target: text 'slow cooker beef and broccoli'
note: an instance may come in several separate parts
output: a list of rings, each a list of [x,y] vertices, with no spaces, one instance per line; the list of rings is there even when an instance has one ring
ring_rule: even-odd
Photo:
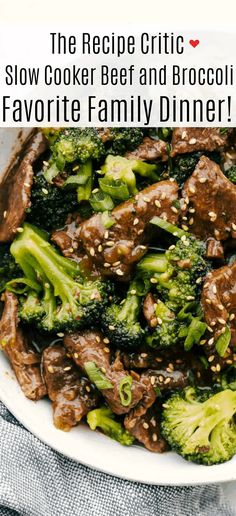
[[[66,431],[85,421],[92,431],[97,430],[124,445],[140,444],[153,452],[175,451],[188,460],[207,465],[217,464],[231,459],[236,452],[236,130],[223,128],[160,128],[156,129],[124,128],[73,128],[33,131],[17,159],[0,180],[0,283],[1,299],[0,340],[1,349],[10,362],[23,393],[33,401],[47,396],[52,401],[53,421],[57,428]]]

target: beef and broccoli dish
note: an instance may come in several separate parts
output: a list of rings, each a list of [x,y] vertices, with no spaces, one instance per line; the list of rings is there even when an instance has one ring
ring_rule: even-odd
[[[33,130],[20,154],[0,180],[0,346],[10,363],[24,395],[35,402],[47,396],[51,400],[54,425],[65,432],[82,422],[126,446],[139,443],[152,452],[175,451],[187,460],[207,465],[217,464],[231,459],[236,452],[236,130],[223,128],[79,128]]]

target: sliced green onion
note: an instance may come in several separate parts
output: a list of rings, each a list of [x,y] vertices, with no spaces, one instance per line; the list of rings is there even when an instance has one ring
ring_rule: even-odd
[[[79,186],[78,185],[77,192],[77,196],[78,202],[89,200],[89,199],[91,195],[93,182],[93,172],[92,163],[90,160],[85,163],[81,165],[79,170],[79,174],[81,178],[82,181],[82,177],[85,182]]]
[[[187,232],[179,228],[173,224],[157,216],[156,216],[151,219],[150,223],[157,226],[162,229],[170,233],[179,238],[180,238],[183,236],[190,237],[190,234]]]
[[[108,179],[105,177],[100,179],[99,180],[99,185],[103,192],[111,196],[113,200],[114,199],[117,199],[123,201],[129,199],[130,195],[128,187],[126,183],[120,180]]]
[[[205,323],[201,321],[200,322],[198,318],[193,318],[193,319],[188,329],[188,334],[185,340],[184,345],[185,350],[188,351],[191,349],[194,344],[198,344],[201,338],[204,334],[206,330],[207,326],[206,323]]]
[[[109,389],[113,389],[113,385],[111,383],[102,372],[96,365],[95,362],[89,361],[84,364],[84,367],[87,375],[91,381],[100,390]]]
[[[89,201],[94,211],[104,212],[105,211],[110,211],[114,208],[114,204],[112,198],[107,194],[100,190],[100,191],[91,194]]]
[[[230,343],[231,337],[231,331],[229,327],[227,325],[224,333],[220,335],[216,342],[215,347],[220,357],[223,357]]]
[[[201,362],[206,370],[207,369],[209,368],[209,363],[206,357],[202,355],[199,357]]]
[[[195,312],[198,306],[198,303],[195,301],[191,301],[193,302],[186,303],[183,308],[179,311],[177,315],[177,319],[181,320],[192,319],[192,313]]]
[[[107,229],[109,229],[111,227],[115,224],[115,221],[108,211],[104,211],[101,215],[101,220],[103,224],[103,226]]]
[[[4,291],[5,289],[7,290],[17,294],[21,294],[25,293],[28,289],[29,288],[37,292],[41,291],[41,286],[36,282],[30,279],[22,277],[23,278],[16,278],[9,281],[5,284]]]
[[[130,375],[129,376],[125,376],[120,382],[119,387],[119,394],[122,405],[126,407],[126,406],[130,405],[130,404],[132,400],[132,393],[131,388],[133,379]]]

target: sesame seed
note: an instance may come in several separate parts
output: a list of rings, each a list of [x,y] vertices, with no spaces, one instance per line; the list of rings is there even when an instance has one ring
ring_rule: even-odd
[[[104,347],[103,349],[105,353],[110,353],[110,349],[108,347]]]
[[[157,321],[160,326],[162,323],[162,319],[159,317],[157,317]]]
[[[192,218],[190,218],[189,223],[189,225],[193,225],[194,223],[194,219]]]
[[[195,208],[189,208],[189,213],[192,213],[190,214],[195,213]]]
[[[49,365],[48,367],[48,371],[51,373],[54,373],[54,369],[53,366]]]
[[[48,161],[43,161],[43,165],[46,166],[50,165],[49,164]]]
[[[120,265],[121,263],[121,261],[120,260],[115,262],[111,265],[115,266],[115,267]]]
[[[223,325],[227,324],[226,323],[226,321],[222,318],[217,318],[218,322]]]
[[[156,381],[155,376],[151,376],[150,380],[152,385],[155,385],[155,379]]]
[[[7,211],[5,210],[3,214],[4,220],[7,216]]]
[[[23,232],[23,228],[22,227],[18,227],[17,230],[18,233],[22,233]]]
[[[104,343],[106,344],[110,343],[110,341],[106,336],[103,340]]]
[[[155,200],[155,203],[156,207],[161,208],[161,204],[159,200]]]
[[[90,387],[87,385],[85,388],[88,393],[91,391]]]
[[[178,211],[176,207],[172,206],[171,205],[171,209],[174,213],[178,213]]]
[[[115,330],[115,326],[111,325],[110,324],[108,328],[110,328],[108,329],[112,331]]]
[[[111,264],[107,262],[105,262],[104,265],[105,268],[107,268],[111,267]]]
[[[72,247],[67,250],[71,253],[75,252],[74,251],[73,247]]]
[[[181,135],[181,139],[185,139],[187,135],[187,132],[185,131],[183,131]]]
[[[139,224],[139,219],[137,218],[135,218],[133,222],[133,224],[134,226],[138,224]]]
[[[107,241],[106,243],[106,247],[107,246],[111,247],[114,246],[114,242],[112,241]]]
[[[195,298],[195,297],[190,295],[185,298],[189,301],[196,299]]]
[[[216,284],[215,286],[214,284],[212,290],[215,295],[217,292]]]
[[[206,182],[207,180],[207,178],[203,177],[201,178],[200,178],[199,182],[202,184]]]
[[[49,192],[48,191],[46,188],[42,188],[42,192],[46,195],[48,195]]]
[[[200,339],[200,345],[204,345],[206,343],[206,339],[202,339],[201,341]]]
[[[174,370],[174,365],[171,363],[169,363],[168,366],[173,372]]]
[[[76,360],[79,356],[78,353],[74,353],[74,357]]]
[[[232,223],[232,228],[235,232],[236,230],[236,224],[234,223]]]
[[[215,219],[217,218],[217,214],[215,212],[211,211],[209,212],[208,213],[209,217]]]
[[[156,421],[154,417],[152,417],[151,421],[150,419],[150,423],[151,423],[153,427],[156,427]]]
[[[200,276],[198,279],[197,277],[196,284],[201,284],[202,280],[202,279]]]
[[[171,377],[170,379],[169,377],[165,379],[164,384],[166,385],[170,383],[171,379]]]
[[[90,254],[91,256],[95,256],[95,252],[94,248],[90,248]]]
[[[103,250],[103,248],[101,244],[98,246],[98,252],[102,252]]]
[[[109,232],[107,229],[104,234],[104,238],[107,239],[109,236]]]
[[[220,364],[217,364],[216,367],[216,371],[219,372],[220,372],[221,368]]]
[[[210,299],[209,298],[205,298],[207,299],[205,300],[207,304],[211,305],[210,304],[212,303]]]
[[[208,342],[209,345],[212,345],[214,342],[214,338],[212,337]]]
[[[169,250],[174,250],[176,246],[175,245],[171,245],[169,248]]]
[[[214,355],[212,355],[208,358],[208,362],[212,363],[210,362],[214,361],[214,357],[215,359]]]
[[[183,230],[188,231],[188,229],[189,229],[187,225],[183,225],[181,226]]]
[[[68,366],[66,367],[62,370],[67,371],[71,370],[72,366]]]
[[[105,374],[106,373],[106,369],[103,367],[101,367],[101,371]]]
[[[31,185],[29,183],[25,182],[24,185],[26,187],[30,187]]]
[[[196,138],[192,138],[189,140],[189,144],[192,145],[196,144],[197,141]]]
[[[58,334],[57,332],[57,336],[61,338],[64,337],[64,333],[63,332],[59,332]]]
[[[139,355],[143,358],[146,358],[148,356],[147,353],[142,353]]]
[[[144,196],[143,199],[144,201],[148,203],[149,201],[150,203],[150,199],[148,197]]]
[[[219,310],[222,310],[220,311],[224,310],[224,306],[222,304],[218,304],[217,306]]]
[[[228,365],[232,365],[233,364],[233,360],[229,359],[227,360],[226,361],[227,366]]]
[[[133,295],[137,294],[136,293],[136,291],[137,290],[133,289],[129,292]]]
[[[156,433],[155,432],[152,436],[152,440],[155,442],[156,442],[158,438]]]
[[[98,336],[96,336],[96,340],[99,344],[101,342],[101,338]]]
[[[193,194],[197,193],[196,192],[196,189],[194,187],[190,186],[189,189],[189,191]]]
[[[165,200],[166,198],[166,193],[164,192],[162,192],[160,198],[162,199],[160,200]]]
[[[124,272],[119,269],[118,270],[117,268],[116,273],[118,276],[123,276],[124,274]]]
[[[147,247],[144,245],[140,245],[139,248],[143,250],[146,250]]]
[[[211,370],[214,372],[216,372],[216,367],[215,366],[211,366]]]
[[[158,282],[156,278],[152,277],[150,280],[150,281],[152,284],[156,284]]]
[[[92,193],[97,193],[100,191],[98,190],[100,189],[96,188],[92,190]]]
[[[164,403],[162,405],[163,408],[169,408],[169,405]]]
[[[164,380],[163,376],[160,375],[158,378],[159,382],[162,383],[163,383],[163,379]]]
[[[231,321],[235,319],[235,314],[230,314],[229,319]]]
[[[142,234],[144,230],[143,229],[139,229],[141,230],[138,230],[138,235],[141,235]]]
[[[148,423],[144,422],[143,424],[143,428],[146,429],[150,428],[149,427]]]

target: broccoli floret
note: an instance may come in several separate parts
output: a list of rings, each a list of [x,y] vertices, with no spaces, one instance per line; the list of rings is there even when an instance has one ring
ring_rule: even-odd
[[[197,152],[195,153],[190,153],[182,155],[177,156],[172,162],[172,167],[169,175],[177,181],[179,185],[182,185],[188,178],[191,175],[195,168],[202,154],[201,152]]]
[[[101,312],[108,301],[111,290],[110,283],[98,280],[92,281],[84,280],[81,275],[79,265],[72,261],[60,255],[48,241],[44,233],[33,226],[25,224],[22,231],[12,244],[10,249],[11,253],[23,271],[26,278],[40,286],[39,302],[40,306],[32,293],[32,288],[27,296],[21,296],[21,305],[20,316],[26,322],[30,323],[34,320],[38,328],[48,331],[69,331],[86,326],[94,326],[98,320]]]
[[[172,136],[172,128],[160,127],[162,128],[150,128],[148,132],[151,138],[157,140],[162,139],[160,140],[169,141],[170,143]]]
[[[157,318],[158,324],[154,331],[146,336],[146,340],[147,344],[151,347],[156,348],[165,348],[177,344],[179,340],[180,323],[175,316],[169,309],[162,301],[158,300],[156,306],[155,314]]]
[[[109,140],[106,144],[107,154],[120,155],[124,155],[126,151],[131,151],[135,149],[142,143],[143,139],[143,132],[141,128],[111,128],[109,131]]]
[[[11,280],[20,276],[20,269],[18,265],[16,263],[10,252],[10,244],[5,243],[3,244],[4,243],[0,244],[0,292],[2,292],[5,288],[6,283]]]
[[[60,132],[58,138],[54,141],[50,147],[52,154],[52,156],[49,162],[49,167],[45,170],[44,175],[48,182],[51,182],[53,178],[57,176],[62,170],[63,172],[66,166],[75,162],[84,163],[90,160],[94,160],[99,161],[105,154],[105,148],[99,136],[98,131],[94,128],[68,128],[70,129],[65,129]]]
[[[136,281],[133,279],[128,290],[126,298],[123,299],[120,304],[113,304],[106,309],[102,316],[102,326],[111,343],[120,348],[129,349],[137,349],[141,344],[143,340],[144,332],[138,320],[141,307],[141,297],[137,291],[136,286]]]
[[[227,461],[236,453],[236,426],[235,422],[236,404],[236,392],[229,389],[219,392],[215,394],[210,392],[207,399],[198,394],[194,388],[190,387],[178,393],[173,394],[164,405],[161,428],[163,435],[173,450],[174,450],[188,460],[199,463],[209,465],[221,463]]]
[[[147,255],[138,263],[138,272],[150,278],[151,283],[156,284],[157,290],[169,308],[175,312],[177,312],[190,301],[195,299],[199,293],[201,284],[210,267],[204,257],[205,249],[205,244],[191,236],[187,238],[184,234],[177,242],[176,245],[172,245],[165,253],[153,254]]]
[[[87,415],[87,422],[89,425],[91,430],[96,430],[97,427],[101,429],[104,434],[117,441],[121,444],[127,446],[132,445],[134,441],[134,437],[126,430],[121,423],[115,420],[115,416],[110,409],[105,406],[91,411]]]
[[[234,166],[231,166],[228,170],[224,172],[227,178],[234,184],[236,184],[236,165],[232,165]]]
[[[34,223],[35,225],[50,231],[54,229],[62,227],[65,223],[68,213],[73,213],[78,206],[78,201],[76,191],[67,189],[65,190],[47,182],[43,174],[41,173],[35,175],[31,195],[31,206],[27,211],[27,221]]]
[[[132,159],[127,159],[123,157],[108,155],[104,164],[101,168],[100,173],[105,177],[99,180],[99,184],[104,193],[109,194],[112,198],[122,200],[128,199],[130,196],[134,196],[137,192],[136,179],[136,173],[143,177],[149,178],[153,182],[158,181],[160,178],[156,171],[156,165],[146,163],[140,160]]]

